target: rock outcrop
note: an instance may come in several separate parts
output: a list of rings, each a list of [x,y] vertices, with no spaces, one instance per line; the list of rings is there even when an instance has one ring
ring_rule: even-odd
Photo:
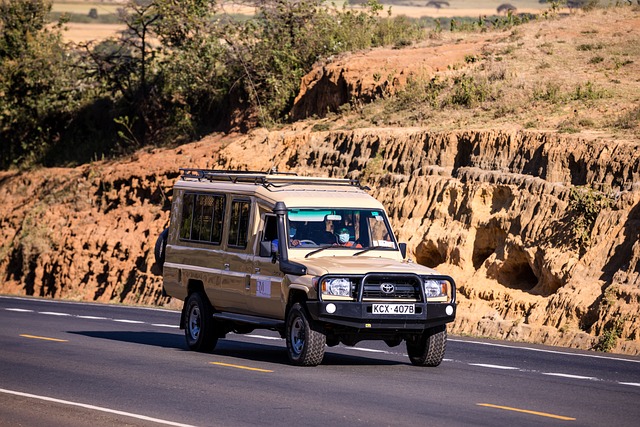
[[[300,174],[356,178],[372,187],[371,193],[386,205],[401,241],[406,241],[415,260],[456,278],[460,311],[451,332],[586,348],[592,348],[611,336],[618,337],[614,351],[640,355],[640,242],[640,160],[636,145],[608,140],[589,140],[550,133],[515,131],[430,132],[423,129],[362,129],[353,131],[315,132],[301,128],[289,131],[256,131],[247,135],[216,136],[176,149],[145,151],[122,163],[100,162],[72,169],[45,169],[24,173],[0,173],[0,208],[1,240],[0,275],[2,292],[68,299],[179,306],[179,302],[162,297],[160,273],[153,262],[153,245],[158,234],[167,224],[171,186],[181,167],[294,170]],[[576,205],[576,188],[593,197],[590,205]],[[594,220],[577,229],[585,214],[585,206],[596,209]]]

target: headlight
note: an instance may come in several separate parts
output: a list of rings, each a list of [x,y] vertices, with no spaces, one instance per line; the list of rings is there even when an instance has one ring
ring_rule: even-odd
[[[351,281],[347,278],[327,278],[322,281],[322,294],[325,295],[347,297],[351,297],[352,293],[352,285]]]
[[[446,280],[436,280],[424,279],[425,294],[427,298],[433,300],[433,299],[445,301],[448,301],[449,294],[448,290],[450,286]]]

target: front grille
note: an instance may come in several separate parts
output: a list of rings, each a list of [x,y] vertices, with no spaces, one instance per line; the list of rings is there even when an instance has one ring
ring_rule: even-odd
[[[410,299],[421,301],[422,297],[421,286],[421,280],[416,276],[390,275],[367,275],[363,281],[363,299],[389,300]],[[382,288],[390,289],[392,286],[393,292],[384,292]]]

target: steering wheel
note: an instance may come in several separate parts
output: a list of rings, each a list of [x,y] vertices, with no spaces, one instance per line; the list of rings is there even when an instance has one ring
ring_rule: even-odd
[[[309,245],[318,246],[317,243],[311,240],[305,239],[306,240],[302,240],[298,241],[300,242],[298,246],[302,246]]]

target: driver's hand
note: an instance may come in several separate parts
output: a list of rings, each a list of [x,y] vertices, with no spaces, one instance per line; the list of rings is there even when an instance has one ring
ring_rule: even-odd
[[[294,240],[291,240],[291,245],[294,246],[299,246],[300,244],[300,240],[296,239],[292,239]]]

